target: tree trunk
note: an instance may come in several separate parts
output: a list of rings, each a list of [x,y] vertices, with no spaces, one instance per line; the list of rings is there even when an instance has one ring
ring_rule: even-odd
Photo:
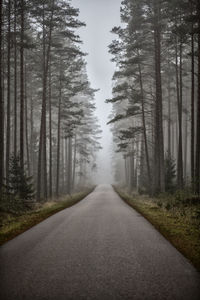
[[[49,72],[49,197],[52,198],[52,112],[51,95],[51,59],[50,57]]]
[[[26,160],[28,172],[28,173],[30,177],[30,161],[29,148],[29,144],[28,127],[28,105],[27,88],[27,78],[28,74],[27,73],[27,68],[25,63],[25,91],[24,95],[25,105],[25,129],[26,145]]]
[[[33,99],[32,92],[32,85],[31,83],[31,87],[30,104],[30,147],[31,145],[30,150],[31,156],[30,154],[31,160],[31,172],[34,176],[35,174],[35,161],[34,144],[34,119],[33,115],[34,111]]]
[[[161,72],[161,36],[160,13],[160,1],[154,0],[154,31],[155,65],[155,69],[156,91],[155,116],[155,129],[154,152],[154,157],[155,173],[154,180],[155,178],[154,185],[154,192],[165,192],[165,186],[164,163],[164,152],[163,129],[163,123],[162,100],[162,95]]]
[[[58,112],[58,119],[57,136],[57,168],[56,185],[56,196],[59,197],[59,187],[60,171],[60,136],[61,120],[61,106],[62,92],[61,77],[61,73],[60,75],[60,82],[59,95]]]
[[[61,138],[61,159],[62,163],[61,168],[61,173],[62,187],[62,191],[61,189],[62,194],[64,193],[66,181],[65,180],[65,166],[64,162],[65,158],[65,144],[64,135],[64,131],[62,131]]]
[[[67,193],[67,189],[68,189],[67,185],[68,171],[68,138],[66,136],[66,132],[65,135],[65,191],[64,189],[65,193]]]
[[[177,177],[177,180],[178,186],[181,190],[183,187],[183,159],[182,140],[182,40],[180,37],[180,71],[179,69],[180,77],[179,75],[180,81],[180,85],[179,85],[177,80],[177,95],[178,113],[178,127],[179,129],[178,156]],[[176,45],[176,75],[178,81],[178,56],[177,43]],[[180,89],[180,93],[178,96],[179,87]]]
[[[130,164],[130,168],[129,171],[130,169],[129,182],[129,192],[132,192],[134,187],[135,176],[135,172],[134,157],[132,153],[131,153],[129,157]]]
[[[72,179],[72,138],[73,137],[69,136],[68,141],[68,170],[67,185],[67,192],[70,196],[71,195],[71,191]]]
[[[3,76],[2,65],[3,67],[2,58],[2,45],[3,33],[3,29],[2,10],[3,2],[4,1],[0,0],[0,192],[1,194],[2,184],[3,186],[4,168],[4,110],[3,91],[3,84],[2,80]]]
[[[16,21],[17,15],[17,0],[15,0],[14,7],[14,155],[16,158],[17,152],[17,40],[16,36],[17,34],[16,29],[16,25],[17,19]]]
[[[136,143],[136,159],[137,157],[136,162],[136,170],[135,181],[135,185],[138,192],[139,183],[138,182],[138,178],[139,176],[138,175],[139,171],[138,173],[139,169],[139,163],[140,147],[140,137],[138,136]],[[151,189],[153,188],[151,187],[150,187]]]
[[[74,153],[73,164],[73,168],[72,183],[72,189],[73,191],[75,187],[76,167],[76,162],[77,146],[77,136],[75,132],[74,145]]]
[[[167,86],[168,94],[168,154],[170,158],[171,156],[171,98],[170,81],[170,76],[168,73],[168,88]],[[170,64],[168,59],[168,69],[170,73]]]
[[[187,156],[188,140],[188,127],[187,112],[185,115],[185,138],[184,149],[185,147],[184,152],[184,176],[186,182],[187,176]]]
[[[174,152],[176,151],[174,151],[175,145],[175,135],[174,130],[175,124],[176,123],[172,122],[171,127],[171,154],[174,159],[175,156]]]
[[[37,199],[40,200],[41,194],[41,188],[45,189],[43,188],[45,187],[41,187],[41,182],[42,180],[44,185],[45,184],[45,180],[46,174],[45,176],[46,171],[44,168],[45,163],[44,162],[44,154],[46,146],[45,147],[46,139],[46,133],[45,129],[46,119],[46,76],[45,72],[46,70],[46,49],[45,26],[45,22],[44,18],[45,14],[44,9],[44,3],[43,6],[43,84],[42,105],[41,117],[40,134],[39,144],[38,163],[38,174],[37,195]],[[44,197],[47,200],[47,196],[44,191]]]
[[[24,166],[24,44],[23,46],[24,40],[24,0],[21,0],[21,23],[20,42],[20,161],[21,167],[23,170]]]
[[[139,73],[140,89],[142,105],[142,123],[143,133],[145,149],[145,153],[147,169],[149,190],[151,193],[152,185],[151,174],[149,158],[148,143],[147,138],[146,127],[145,110],[144,92],[143,86],[143,82],[141,68],[140,62],[138,65]]]
[[[127,175],[126,185],[129,186],[130,176],[130,169],[129,158],[127,154],[126,157],[126,161]]]
[[[196,193],[200,194],[200,3],[198,0],[197,10],[199,19],[198,17],[198,90],[197,109],[197,116],[196,141],[196,157],[195,176],[195,189]]]
[[[39,148],[38,159],[38,172],[37,193],[37,197],[38,201],[40,200],[41,196],[41,179],[43,179],[44,187],[43,186],[44,193],[44,197],[46,200],[48,195],[47,186],[47,168],[46,147],[46,97],[47,83],[47,79],[49,64],[50,55],[51,47],[51,41],[53,26],[54,4],[54,0],[52,3],[52,8],[50,24],[49,35],[48,45],[46,54],[46,40],[45,19],[45,15],[44,6],[43,9],[43,84],[42,105],[41,121],[40,130]],[[43,173],[43,178],[41,177],[42,175]]]
[[[8,25],[7,44],[7,121],[6,146],[6,180],[8,184],[9,178],[9,169],[10,151],[10,130],[11,126],[10,121],[10,63],[11,45],[10,41],[11,35],[11,26],[10,22],[11,16],[11,1],[9,0],[8,3]]]
[[[125,185],[128,181],[127,168],[127,159],[125,154],[124,156],[124,167],[125,179],[124,177],[125,181]]]
[[[193,28],[193,24],[192,26],[191,45],[191,176],[192,188],[194,191],[194,180],[195,162],[195,155],[194,148],[195,150],[194,139],[194,135],[195,137],[194,130],[195,123],[194,118],[194,106],[195,90],[195,86],[194,67],[194,39]]]

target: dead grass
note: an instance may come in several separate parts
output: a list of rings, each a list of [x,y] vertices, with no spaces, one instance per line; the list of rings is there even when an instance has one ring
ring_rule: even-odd
[[[137,195],[131,196],[122,190],[115,187],[116,191],[123,200],[135,209],[140,213],[167,239],[187,258],[191,261],[194,266],[200,271],[200,221],[197,214],[200,208],[200,204],[180,207],[175,207],[168,209],[161,207],[157,204],[157,199],[150,198],[147,196],[143,196]]]

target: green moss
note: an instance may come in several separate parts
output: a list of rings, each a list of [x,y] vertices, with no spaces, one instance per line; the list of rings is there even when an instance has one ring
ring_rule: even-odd
[[[11,239],[22,233],[37,224],[54,214],[77,203],[84,198],[93,191],[93,187],[92,189],[87,189],[86,191],[68,196],[61,200],[57,202],[49,202],[45,204],[40,208],[36,210],[30,211],[21,215],[14,215],[7,213],[0,213],[0,245],[1,245]]]
[[[198,214],[199,208],[199,204],[194,206],[191,205],[186,207],[175,207],[168,209],[159,205],[157,199],[153,199],[143,196],[135,195],[132,197],[123,191],[115,187],[114,186],[115,190],[124,201],[140,213],[167,239],[187,258],[191,261],[194,266],[200,271],[200,232]]]

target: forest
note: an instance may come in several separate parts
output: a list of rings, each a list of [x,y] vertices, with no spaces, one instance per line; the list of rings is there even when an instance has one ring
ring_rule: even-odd
[[[57,0],[40,1],[12,0],[0,0],[0,7],[0,156],[0,188],[1,208],[5,211],[27,209],[33,201],[41,202],[80,190],[92,183],[92,175],[96,168],[96,154],[101,148],[99,141],[101,133],[97,118],[94,113],[95,109],[95,91],[88,80],[85,58],[86,54],[81,51],[80,46],[82,42],[76,31],[86,24],[79,20],[79,9],[74,8],[69,1]]]
[[[113,89],[112,98],[105,101],[112,104],[112,111],[109,122],[112,126],[114,145],[115,178],[117,182],[122,182],[129,187],[129,191],[135,190],[152,195],[158,195],[165,192],[172,193],[176,191],[189,190],[191,194],[199,195],[200,191],[200,5],[200,1],[174,0],[167,1],[123,0],[121,7],[121,17],[122,25],[111,28],[114,38],[109,47],[109,51],[112,55],[112,61],[116,64],[116,69],[113,75]]]
[[[143,300],[200,300],[200,43],[200,0],[0,0],[0,300],[64,300],[68,299],[85,300]]]

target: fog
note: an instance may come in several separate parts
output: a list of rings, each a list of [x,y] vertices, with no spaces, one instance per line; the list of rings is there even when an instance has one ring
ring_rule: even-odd
[[[96,104],[97,108],[96,112],[102,131],[102,138],[101,142],[103,149],[99,152],[97,161],[98,167],[96,178],[96,183],[113,183],[111,156],[112,154],[111,148],[112,142],[112,135],[109,126],[105,124],[108,122],[108,116],[111,110],[111,105],[105,104],[105,99],[110,98],[112,91],[112,78],[115,66],[110,61],[111,57],[108,52],[108,46],[114,37],[110,32],[112,28],[120,23],[120,6],[121,0],[72,0],[73,6],[80,9],[80,20],[86,22],[86,27],[81,28],[79,31],[80,36],[83,41],[81,46],[82,50],[88,53],[86,60],[88,64],[87,68],[89,79],[93,88],[98,88],[101,90],[96,95]]]

